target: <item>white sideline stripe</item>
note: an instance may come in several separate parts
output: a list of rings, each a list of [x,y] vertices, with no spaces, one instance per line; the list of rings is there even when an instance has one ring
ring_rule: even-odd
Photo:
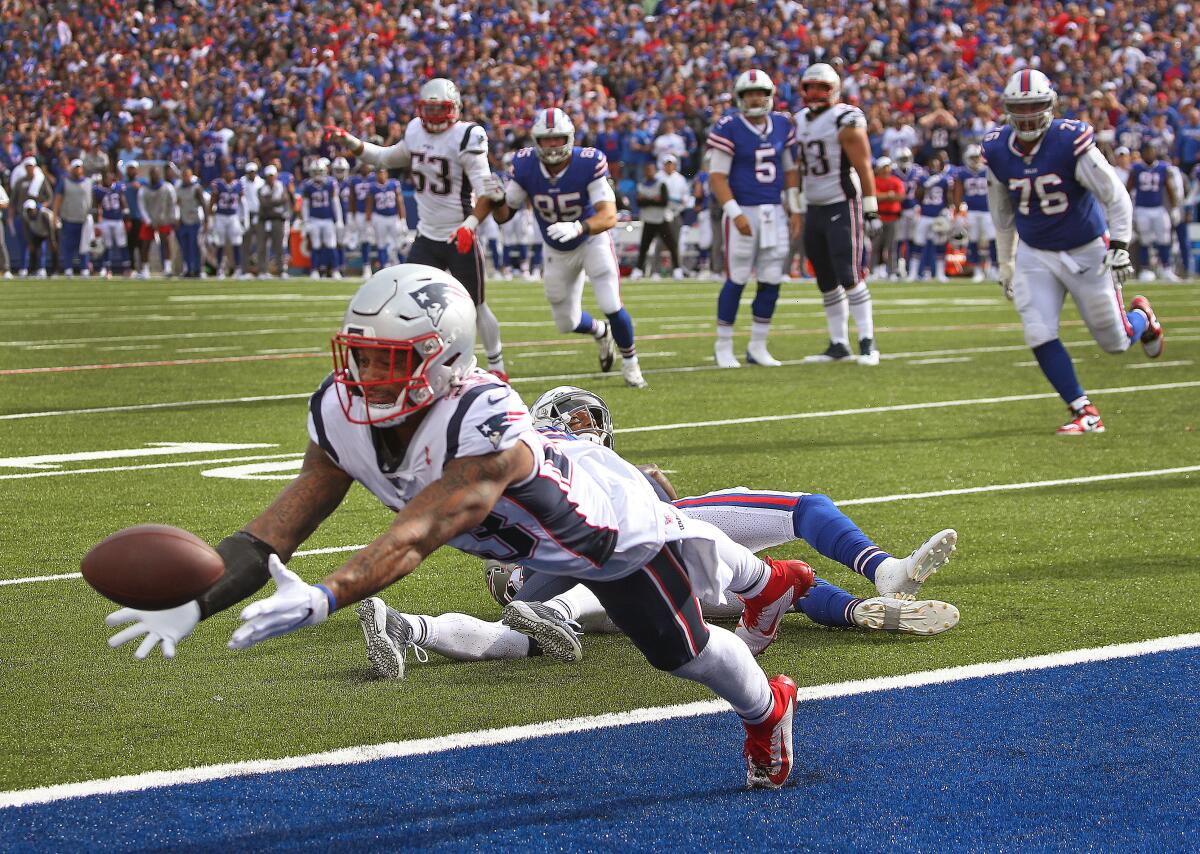
[[[1174,366],[1185,366],[1193,364],[1193,360],[1175,360],[1173,361],[1149,362],[1142,362],[1126,365],[1126,369],[1135,369],[1158,368]]]
[[[120,472],[137,471],[217,464],[280,459],[301,459],[304,454],[296,453],[232,457],[137,465],[42,471],[0,475],[0,480],[24,479],[110,472]]]
[[[1053,486],[1159,476],[1200,471],[1200,465],[1173,468],[1115,473],[1019,483],[997,484],[938,491],[900,494],[834,501],[837,506],[853,506],[942,497],[946,496],[1032,489]],[[295,551],[292,558],[358,551],[366,547],[367,543],[346,546],[326,547]],[[28,577],[0,580],[0,586],[81,578],[81,573]]]
[[[157,771],[90,781],[0,792],[0,808],[19,807],[96,795],[107,795],[309,768],[360,764],[372,761],[424,755],[625,726],[712,715],[731,711],[726,701],[712,700],[516,726],[399,742],[365,745],[271,760],[252,760],[167,771]],[[1186,634],[1128,643],[883,677],[799,688],[798,702],[810,702],[843,697],[953,683],[961,681],[1136,657],[1200,647],[1200,634]]]

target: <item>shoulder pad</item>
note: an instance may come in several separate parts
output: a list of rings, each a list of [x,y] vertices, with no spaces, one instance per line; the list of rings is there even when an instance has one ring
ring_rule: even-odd
[[[520,434],[532,428],[532,419],[526,407],[514,390],[503,383],[482,381],[467,386],[446,400],[454,401],[457,394],[456,408],[448,421],[445,464],[456,458],[489,454],[508,449],[516,443]]]

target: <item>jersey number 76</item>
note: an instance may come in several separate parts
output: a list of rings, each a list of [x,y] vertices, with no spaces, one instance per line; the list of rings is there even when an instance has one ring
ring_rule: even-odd
[[[1019,194],[1017,208],[1021,215],[1029,215],[1031,211],[1030,203],[1033,195],[1037,195],[1037,203],[1040,213],[1047,215],[1056,215],[1065,212],[1069,205],[1069,199],[1066,193],[1052,189],[1062,185],[1062,180],[1057,174],[1049,173],[1032,179],[1028,177],[1008,179],[1008,188],[1010,192]]]

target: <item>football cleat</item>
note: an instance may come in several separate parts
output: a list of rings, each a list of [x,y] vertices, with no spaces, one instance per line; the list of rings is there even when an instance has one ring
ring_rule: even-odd
[[[414,657],[421,662],[427,661],[427,656],[423,649],[413,642],[413,630],[411,624],[398,612],[388,608],[382,600],[376,597],[371,597],[358,603],[355,609],[358,615],[366,644],[367,655],[374,675],[379,678],[399,679],[404,677],[406,657],[409,649],[414,650]]]
[[[832,340],[826,350],[822,353],[805,357],[803,363],[816,363],[839,362],[851,359],[852,355],[846,344],[839,342],[834,342]]]
[[[902,559],[891,557],[882,562],[876,570],[874,582],[878,593],[884,597],[915,599],[921,584],[948,562],[956,548],[957,532],[953,529],[945,529],[935,534],[909,556]]]
[[[800,560],[773,560],[768,557],[764,559],[770,570],[770,577],[762,592],[752,598],[744,599],[745,608],[734,633],[744,641],[754,655],[760,655],[777,637],[780,621],[796,601],[807,594],[815,579],[814,572],[808,564]]]
[[[607,373],[612,369],[614,362],[614,352],[615,346],[611,329],[611,324],[604,322],[603,329],[603,334],[595,338],[599,351],[599,364],[601,372]]]
[[[487,372],[493,375],[502,381],[506,383],[510,382],[509,376],[504,370],[489,368]]]
[[[538,602],[514,601],[503,608],[501,623],[535,640],[545,655],[559,662],[573,663],[578,661],[584,656],[579,638],[580,630],[579,625],[565,619],[553,609]]]
[[[1095,406],[1090,403],[1077,410],[1069,409],[1070,420],[1056,430],[1056,435],[1081,435],[1087,433],[1105,433],[1105,428]]]
[[[734,355],[732,341],[722,341],[718,340],[715,345],[714,350],[714,356],[716,364],[719,368],[741,368],[740,364]]]
[[[781,787],[790,775],[792,763],[792,725],[797,697],[797,687],[787,675],[779,675],[769,681],[774,704],[771,712],[765,720],[757,724],[743,723],[747,735],[744,745],[744,755],[747,761],[747,787],[753,789],[763,788],[772,789]]]
[[[958,624],[960,617],[958,609],[949,603],[935,600],[922,600],[918,601],[888,597],[876,597],[861,601],[852,610],[851,619],[856,626],[864,629],[930,636],[949,630]]]
[[[623,359],[622,370],[622,374],[626,385],[632,388],[643,389],[649,387],[641,372],[640,367],[635,358]]]
[[[865,337],[859,340],[860,355],[858,359],[859,364],[867,366],[878,366],[880,359],[880,355],[873,342],[873,338]]]
[[[1150,358],[1157,358],[1161,356],[1165,345],[1165,338],[1162,326],[1157,319],[1156,315],[1148,299],[1142,295],[1134,296],[1130,311],[1141,311],[1147,318],[1147,328],[1140,339],[1145,353]]]
[[[767,351],[765,343],[760,344],[752,343],[748,346],[746,354],[746,362],[750,364],[769,367],[777,367],[782,365],[782,362],[775,358]]]

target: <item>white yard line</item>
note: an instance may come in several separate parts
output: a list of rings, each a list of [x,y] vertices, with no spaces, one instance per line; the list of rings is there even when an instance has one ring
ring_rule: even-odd
[[[1126,365],[1126,369],[1139,369],[1168,367],[1192,365],[1194,360],[1175,360],[1173,361],[1147,362],[1142,362]]]
[[[637,709],[632,711],[566,719],[407,741],[349,747],[317,753],[273,759],[253,760],[152,772],[0,793],[0,808],[19,807],[98,795],[108,795],[302,769],[360,764],[377,760],[428,755],[625,726],[721,714],[731,710],[721,699],[668,706]],[[1200,634],[1185,634],[1133,642],[890,676],[803,687],[798,692],[798,702],[812,702],[844,697],[949,684],[969,680],[1138,657],[1200,647]]]
[[[907,364],[914,365],[933,365],[971,362],[973,358],[968,356],[960,356],[956,357],[942,357],[910,360]]]
[[[299,460],[304,455],[297,453],[234,457],[124,466],[101,467],[78,469],[42,471],[0,475],[0,480],[11,480],[115,472],[122,472],[200,466],[227,463],[292,458]]]

